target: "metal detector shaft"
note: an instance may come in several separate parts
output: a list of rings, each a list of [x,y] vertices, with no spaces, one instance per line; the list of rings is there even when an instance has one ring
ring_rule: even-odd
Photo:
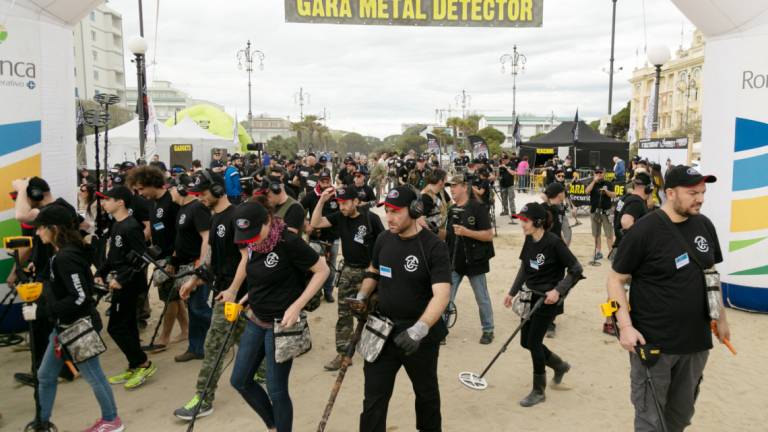
[[[326,426],[342,384],[351,359],[354,355],[355,349],[360,337],[366,322],[364,319],[359,319],[351,341],[347,347],[335,382],[330,395],[322,417],[317,429],[317,432],[324,432]]]

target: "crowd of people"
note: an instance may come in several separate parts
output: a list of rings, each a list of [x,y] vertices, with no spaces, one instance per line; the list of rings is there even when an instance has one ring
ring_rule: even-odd
[[[337,303],[335,354],[322,368],[334,372],[352,362],[344,356],[355,337],[356,322],[365,321],[372,343],[359,347],[364,357],[364,397],[359,423],[361,431],[386,431],[389,402],[398,370],[404,367],[415,392],[416,430],[441,431],[443,427],[437,369],[440,346],[451,347],[446,317],[466,276],[479,308],[479,344],[492,344],[495,333],[493,305],[485,277],[495,256],[494,241],[497,214],[520,226],[524,238],[518,272],[501,304],[520,313],[523,324],[519,343],[530,353],[533,377],[530,393],[518,402],[524,408],[546,401],[547,367],[553,371],[552,384],[559,385],[572,366],[544,344],[545,337],[556,337],[554,319],[564,312],[564,301],[586,271],[570,249],[577,217],[569,186],[581,176],[570,158],[549,160],[542,169],[543,187],[532,191],[530,160],[513,154],[471,158],[462,150],[448,166],[434,154],[396,153],[362,156],[232,154],[216,151],[208,168],[195,160],[190,167],[169,167],[155,155],[149,163],[127,161],[102,174],[83,169],[78,176],[79,192],[76,206],[52,195],[48,182],[38,177],[14,180],[15,216],[34,245],[19,253],[26,277],[45,283],[41,300],[22,309],[34,338],[36,376],[18,372],[16,380],[39,388],[39,430],[50,428],[58,377],[73,378],[66,364],[69,349],[57,336],[82,321],[97,332],[103,327],[97,306],[102,298],[109,298],[107,332],[125,357],[124,369],[107,377],[96,354],[84,360],[70,358],[89,384],[101,408],[101,417],[88,431],[121,431],[126,427],[118,413],[111,386],[136,389],[165,374],[152,361],[152,355],[168,349],[176,325],[188,347],[174,358],[176,362],[202,361],[191,399],[172,413],[182,421],[212,415],[217,385],[225,367],[218,359],[238,345],[229,382],[270,431],[291,431],[294,411],[288,384],[294,357],[303,354],[305,317],[323,303]],[[651,343],[662,350],[661,359],[649,370],[666,411],[659,416],[645,387],[645,364],[631,354],[632,400],[637,431],[683,430],[689,423],[711,341],[705,279],[698,276],[722,260],[714,227],[700,211],[707,184],[716,180],[685,166],[668,167],[665,177],[658,167],[636,157],[627,165],[616,156],[610,182],[605,167],[592,167],[586,182],[595,260],[612,259],[607,295],[619,305],[615,320],[607,318],[602,331],[617,337],[628,352]],[[142,346],[142,334],[150,317],[149,297],[157,295],[164,305],[154,337]],[[724,311],[719,308],[717,337],[722,341],[730,335]],[[536,193],[519,211],[514,200],[521,191]],[[233,321],[225,309],[234,302],[246,307]],[[11,287],[20,282],[14,270],[6,281]],[[383,206],[384,220],[372,209]]]

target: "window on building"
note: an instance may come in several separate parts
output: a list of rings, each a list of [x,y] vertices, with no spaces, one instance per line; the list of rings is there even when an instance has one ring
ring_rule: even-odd
[[[123,45],[122,38],[120,35],[113,35],[113,41],[114,45],[121,48],[122,50],[122,43]]]
[[[92,52],[93,59],[94,61],[98,61],[98,52],[94,50]]]
[[[94,80],[99,80],[99,72],[96,70],[93,71],[93,76]]]
[[[95,21],[96,17],[95,15],[95,11],[91,11],[90,15],[90,19],[91,21]]]

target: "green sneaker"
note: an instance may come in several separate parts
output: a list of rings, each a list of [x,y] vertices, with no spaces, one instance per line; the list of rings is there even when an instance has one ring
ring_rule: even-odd
[[[130,380],[133,376],[135,370],[131,369],[127,369],[126,371],[117,375],[108,378],[108,382],[113,385],[118,384],[123,384]]]
[[[157,367],[151,362],[148,367],[142,368],[136,368],[131,378],[126,382],[124,387],[127,389],[132,389],[136,388],[140,386],[157,371]]]
[[[196,394],[185,406],[174,411],[174,415],[178,418],[187,421],[191,421],[194,414],[194,410],[200,402],[200,396]],[[213,407],[209,404],[203,403],[201,406],[197,416],[199,418],[205,417],[213,413]]]

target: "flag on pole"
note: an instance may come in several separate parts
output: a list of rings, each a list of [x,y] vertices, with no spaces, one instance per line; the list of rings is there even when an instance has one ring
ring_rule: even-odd
[[[521,125],[520,127],[519,117],[516,116],[513,131],[513,138],[515,141],[515,146],[517,146],[522,142],[521,131]]]
[[[156,143],[159,136],[159,122],[157,117],[155,108],[152,101],[151,97],[147,94],[147,122],[145,126],[146,128],[146,135],[148,139],[151,137]]]
[[[628,140],[630,144],[634,143],[635,142],[637,137],[636,136],[637,120],[635,115],[630,114],[630,121],[628,133]]]
[[[579,120],[578,107],[577,109],[574,120],[574,124],[572,130],[573,143],[574,142],[578,142],[579,138]]]
[[[234,146],[239,146],[238,133],[239,132],[238,127],[237,113],[235,113],[233,125],[233,137],[232,141]]]

